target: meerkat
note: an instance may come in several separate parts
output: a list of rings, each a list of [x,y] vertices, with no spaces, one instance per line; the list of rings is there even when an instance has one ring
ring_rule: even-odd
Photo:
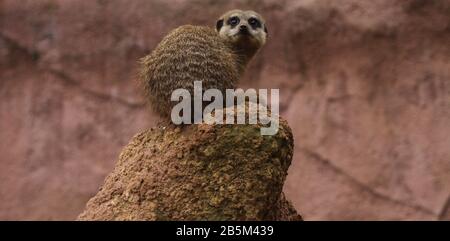
[[[174,90],[181,88],[189,90],[192,96],[194,81],[202,81],[203,89],[217,89],[224,93],[226,89],[235,89],[237,83],[244,71],[247,64],[257,52],[265,43],[268,35],[265,20],[257,13],[253,11],[232,10],[222,15],[216,22],[215,27],[185,25],[177,28],[169,33],[148,56],[141,59],[141,80],[145,90],[146,97],[154,111],[164,118],[170,118],[171,110],[176,103],[171,101],[171,95]]]

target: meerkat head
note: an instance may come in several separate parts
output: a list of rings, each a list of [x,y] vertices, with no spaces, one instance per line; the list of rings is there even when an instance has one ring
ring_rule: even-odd
[[[268,33],[265,21],[259,14],[253,11],[232,10],[227,12],[218,19],[216,23],[216,30],[220,36],[230,41],[236,51],[245,54],[249,59],[265,44]]]

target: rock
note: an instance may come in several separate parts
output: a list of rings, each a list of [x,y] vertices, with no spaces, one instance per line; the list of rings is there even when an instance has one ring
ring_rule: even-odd
[[[123,150],[113,171],[109,174],[100,190],[88,203],[85,211],[79,216],[78,220],[301,220],[300,216],[285,198],[282,189],[293,155],[293,137],[286,121],[282,120],[277,134],[272,136],[263,136],[260,132],[261,125],[209,125],[205,124],[185,126],[181,129],[171,124],[163,124],[155,128],[137,134]]]

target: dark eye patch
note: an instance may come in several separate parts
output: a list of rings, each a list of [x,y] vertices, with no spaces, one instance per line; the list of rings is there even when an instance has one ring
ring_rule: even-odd
[[[233,27],[234,27],[239,24],[240,20],[238,17],[234,16],[234,17],[229,18],[227,22],[227,24],[228,24]]]
[[[253,17],[249,18],[248,22],[253,29],[256,29],[261,27],[262,26],[260,21],[257,19]]]

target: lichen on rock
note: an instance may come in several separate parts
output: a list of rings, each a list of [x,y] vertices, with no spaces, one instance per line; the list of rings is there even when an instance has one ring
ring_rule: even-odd
[[[178,126],[162,123],[157,127],[137,134],[123,150],[114,169],[108,176],[97,194],[89,201],[85,210],[77,220],[302,220],[294,208],[285,198],[282,189],[293,154],[293,139],[291,131],[286,121],[280,119],[280,128],[277,134],[272,136],[264,136],[260,134],[261,124],[224,125],[210,125],[206,124]]]

